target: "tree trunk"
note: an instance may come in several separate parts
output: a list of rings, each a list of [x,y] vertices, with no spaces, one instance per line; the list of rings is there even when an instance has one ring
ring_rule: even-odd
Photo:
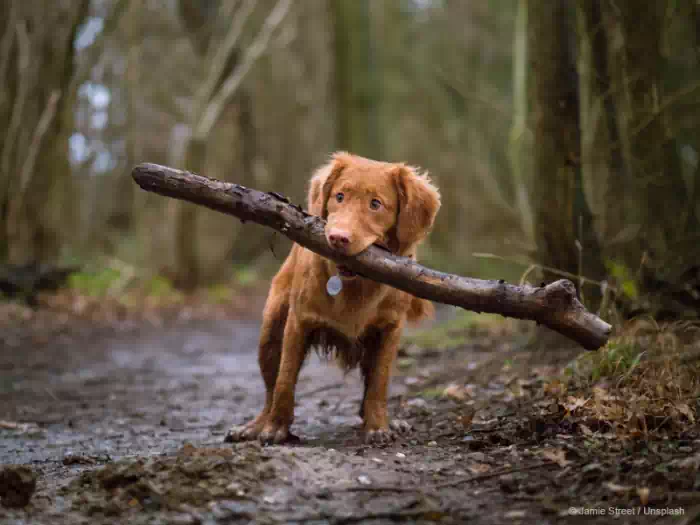
[[[0,91],[0,121],[5,123],[0,132],[0,222],[3,226],[0,236],[0,254],[14,264],[25,264],[31,262],[48,262],[58,257],[63,240],[61,234],[73,208],[65,201],[71,197],[67,139],[71,121],[69,85],[74,71],[74,40],[79,27],[88,15],[89,0],[72,2],[48,11],[41,1],[22,1],[2,2],[0,13],[3,24],[0,28],[0,76],[4,81]]]
[[[603,25],[599,0],[577,0],[577,20],[578,32],[581,139],[581,166],[584,195],[593,215],[593,227],[602,245],[611,240],[624,229],[625,223],[622,203],[624,199],[624,170],[620,150],[610,146],[619,142],[619,135],[616,117],[617,112],[608,71],[608,44]]]
[[[197,245],[197,207],[189,203],[179,202],[176,209],[174,228],[175,234],[175,258],[177,267],[175,285],[183,289],[193,289],[199,284],[199,265]],[[184,165],[186,170],[199,173],[203,167],[206,156],[206,143],[192,138],[189,142],[185,154]]]
[[[174,246],[176,285],[185,289],[192,289],[201,284],[206,272],[201,258],[202,244],[197,244],[200,209],[184,203],[173,203],[175,216],[174,225]],[[253,161],[255,156],[255,130],[252,124],[253,117],[249,94],[241,87],[235,96],[227,105],[217,126],[220,131],[220,126],[235,128],[236,148],[239,152],[234,166],[229,165],[230,159],[223,163],[223,172],[236,168],[242,168],[244,173],[251,174]],[[212,46],[222,45],[212,37],[220,30],[218,19],[226,0],[208,0],[202,1],[180,0],[179,5],[182,22],[189,34],[195,51],[202,60],[210,58],[213,51]],[[209,137],[205,141],[193,131],[192,135],[185,152],[184,168],[199,173],[205,170],[205,164],[211,152],[207,145],[208,141],[215,141],[218,137]],[[213,87],[215,94],[235,68],[239,60],[239,52],[235,48],[229,55],[222,70]],[[231,262],[224,260],[212,262],[209,274]],[[226,258],[226,251],[222,251],[222,256]]]
[[[332,3],[335,38],[336,97],[338,106],[338,147],[372,158],[380,158],[383,150],[382,145],[379,114],[380,91],[380,78],[376,63],[379,55],[373,43],[370,0],[357,0],[353,1],[336,1]]]
[[[527,82],[528,62],[528,47],[527,43],[528,31],[528,17],[527,0],[518,0],[513,42],[513,124],[510,131],[508,155],[509,153],[510,169],[514,180],[515,192],[515,201],[521,221],[525,244],[531,244],[534,239],[534,232],[533,215],[527,189],[532,175],[528,154],[532,147],[530,135],[527,128],[528,112],[528,86]]]
[[[663,80],[664,66],[661,50],[665,13],[667,2],[660,0],[649,0],[641,9],[639,3],[631,0],[621,0],[613,5],[606,2],[601,3],[603,22],[608,43],[608,68],[619,131],[619,142],[613,146],[619,147],[627,176],[625,209],[628,223],[638,225],[640,229],[625,257],[630,266],[637,267],[643,258],[649,260],[658,271],[671,270],[668,263],[675,263],[673,246],[685,235],[685,214],[679,210],[689,210],[688,189],[683,178],[675,141],[669,128],[668,117],[661,107],[665,99]]]
[[[533,170],[537,178],[531,183],[531,200],[534,216],[534,230],[537,262],[543,266],[545,281],[553,280],[557,275],[546,270],[550,268],[593,279],[600,279],[604,273],[597,242],[590,232],[590,214],[582,197],[579,168],[580,148],[578,86],[574,48],[571,37],[570,10],[566,2],[533,2],[528,4],[528,51],[531,124],[534,138]],[[584,280],[577,281],[578,290],[590,307],[596,308],[599,300],[599,288],[595,286],[582,287]]]
[[[630,0],[622,0],[613,4],[601,1],[602,24],[607,42],[607,71],[619,137],[610,147],[619,152],[625,178],[615,184],[625,191],[610,204],[624,213],[622,219],[635,234],[623,239],[617,251],[618,259],[623,261],[631,278],[638,277],[636,291],[626,296],[625,306],[628,314],[647,313],[659,319],[697,318],[699,313],[678,297],[689,299],[697,285],[697,262],[700,252],[697,236],[700,231],[696,212],[693,179],[697,172],[685,178],[680,152],[688,137],[679,136],[679,111],[674,108],[688,102],[695,111],[698,103],[684,100],[696,89],[687,85],[687,77],[680,82],[668,73],[676,57],[663,54],[671,38],[678,36],[678,21],[672,35],[668,35],[668,3],[661,0],[650,0],[641,9],[639,4]],[[675,6],[679,9],[675,16],[685,16],[692,20],[698,8],[682,1]],[[689,128],[697,127],[694,120]]]

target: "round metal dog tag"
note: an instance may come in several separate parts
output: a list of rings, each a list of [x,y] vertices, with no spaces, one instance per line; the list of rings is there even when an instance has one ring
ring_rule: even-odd
[[[331,276],[327,282],[326,288],[329,295],[334,296],[338,295],[341,291],[343,286],[342,281],[338,276]]]

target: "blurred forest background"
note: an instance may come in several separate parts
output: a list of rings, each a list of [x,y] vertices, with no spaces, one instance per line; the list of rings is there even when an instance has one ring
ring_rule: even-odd
[[[563,0],[555,3],[529,0],[104,0],[3,0],[0,4],[0,256],[3,291],[12,296],[23,276],[66,266],[81,267],[72,284],[99,279],[123,284],[155,279],[163,286],[186,290],[246,279],[264,279],[278,267],[290,245],[270,231],[191,205],[141,192],[130,179],[130,168],[142,161],[161,163],[288,196],[301,203],[311,171],[337,148],[384,160],[405,161],[427,169],[443,192],[443,207],[421,260],[439,269],[479,277],[539,281],[565,276],[574,278],[587,305],[603,314],[648,312],[659,318],[697,318],[700,311],[700,4],[694,0]]]

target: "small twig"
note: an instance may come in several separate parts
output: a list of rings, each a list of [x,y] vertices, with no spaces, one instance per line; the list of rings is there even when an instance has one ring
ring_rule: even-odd
[[[52,390],[47,387],[44,387],[44,389],[45,393],[49,395],[54,401],[59,402],[60,400],[52,391]]]
[[[431,435],[432,440],[436,441],[443,438],[449,438],[458,437],[460,432],[459,430],[453,428],[453,429],[448,430],[434,435]],[[462,432],[463,435],[467,432]]]
[[[386,485],[378,485],[374,486],[370,485],[366,486],[360,485],[359,486],[337,487],[330,487],[327,489],[334,493],[353,492],[383,492],[406,493],[418,493],[425,494],[429,491],[424,487],[420,486],[410,487]]]
[[[297,394],[296,398],[298,399],[313,396],[319,393],[343,387],[346,384],[342,383],[335,383],[333,384],[325,385],[308,391]]]
[[[432,513],[437,513],[446,514],[447,510],[436,508],[420,508],[416,509],[400,510],[402,509],[372,512],[350,516],[331,519],[331,522],[335,524],[341,524],[365,521],[373,520],[386,519],[392,520],[399,519],[418,519]]]
[[[452,487],[471,482],[477,481],[481,481],[504,475],[546,467],[556,465],[556,463],[550,462],[542,462],[536,464],[500,470],[489,473],[455,479],[434,485],[430,488],[437,489]]]
[[[476,433],[488,433],[498,431],[502,429],[502,427],[500,426],[493,426],[495,427],[487,428],[473,428],[465,431],[465,434]]]
[[[443,432],[431,436],[432,439],[435,440],[448,437],[463,437],[472,433],[485,433],[494,432],[502,429],[502,426],[495,426],[491,428],[483,428],[459,429],[455,429],[447,430]],[[447,419],[443,419],[443,421],[447,421]]]
[[[573,280],[578,280],[581,286],[588,284],[597,286],[601,286],[604,282],[586,277],[580,274],[576,274],[541,264],[535,262],[535,263],[530,264],[525,273],[520,280],[521,285],[526,283],[526,279],[533,270],[538,269],[565,278]],[[510,262],[519,263],[518,258],[499,256],[500,255],[489,253],[475,252],[471,254],[473,257],[485,259],[495,259]]]
[[[446,513],[447,511],[443,509],[423,506],[424,507],[413,508],[422,501],[416,498],[411,498],[395,508],[376,512],[369,512],[344,516],[338,516],[323,512],[312,515],[300,516],[287,516],[286,522],[304,522],[320,520],[324,520],[336,525],[373,520],[386,519],[392,520],[401,519],[421,518],[432,512]]]

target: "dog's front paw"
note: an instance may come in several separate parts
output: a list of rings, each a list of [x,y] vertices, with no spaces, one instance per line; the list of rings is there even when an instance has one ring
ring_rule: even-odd
[[[397,439],[398,436],[405,434],[411,430],[411,425],[405,421],[397,419],[398,420],[392,420],[388,426],[383,428],[369,428],[365,430],[365,442],[369,444],[376,444],[380,445],[390,443]]]
[[[378,428],[378,429],[365,430],[365,443],[369,444],[380,445],[386,444],[390,443],[395,440],[397,436],[395,432],[389,428]]]
[[[244,425],[235,425],[230,428],[224,439],[224,443],[236,443],[240,441],[252,441],[258,438],[268,420],[268,416],[264,411],[251,421],[249,421]]]
[[[404,420],[400,419],[393,419],[390,424],[390,428],[395,432],[400,435],[404,435],[409,433],[412,429],[411,424]]]
[[[269,421],[264,426],[258,436],[260,443],[264,445],[277,444],[281,444],[287,442],[298,442],[299,438],[290,432],[290,425],[273,421]]]
[[[258,438],[263,428],[266,421],[265,419],[260,417],[255,420],[243,425],[231,427],[224,438],[224,442],[230,443],[254,440]]]

